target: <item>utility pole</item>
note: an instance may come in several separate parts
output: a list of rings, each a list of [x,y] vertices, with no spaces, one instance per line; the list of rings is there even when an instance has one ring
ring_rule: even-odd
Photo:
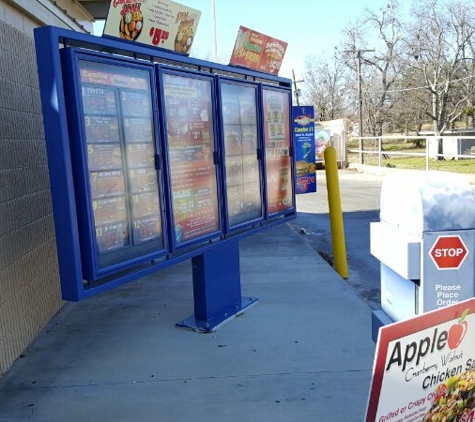
[[[299,106],[299,90],[297,86],[298,83],[301,83],[305,81],[303,80],[299,80],[297,81],[295,77],[295,73],[293,69],[292,70],[293,81],[295,96],[295,98],[297,106]]]
[[[363,164],[363,146],[362,137],[364,136],[363,129],[363,106],[362,87],[361,62],[362,54],[366,52],[374,52],[374,49],[359,49],[355,50],[348,50],[344,52],[351,53],[357,53],[357,66],[358,88],[358,105],[359,127],[359,135],[360,143],[359,141],[360,157],[360,164]]]
[[[362,111],[363,107],[362,88],[361,64],[361,61],[362,53],[369,52],[374,52],[375,50],[374,49],[368,50],[370,49],[362,50],[356,50],[358,63],[357,69],[358,77],[358,97],[359,119],[359,132],[360,138],[364,136],[363,129],[363,122]]]
[[[218,60],[218,51],[217,40],[216,19],[216,15],[215,0],[211,0],[212,21],[213,38],[214,56],[214,61],[217,62]]]

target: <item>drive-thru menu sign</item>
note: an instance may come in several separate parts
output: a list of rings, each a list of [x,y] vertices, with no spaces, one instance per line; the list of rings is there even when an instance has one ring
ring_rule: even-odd
[[[287,43],[245,27],[240,25],[230,61],[231,65],[241,66],[262,71],[267,73],[278,74],[287,48]]]
[[[169,151],[175,242],[179,243],[216,232],[220,229],[216,172],[216,167],[213,160],[215,149],[215,137],[213,127],[212,98],[211,88],[212,80],[171,73],[166,73],[163,78],[165,109]]]
[[[475,299],[470,299],[450,306],[426,313],[417,317],[382,327],[379,333],[373,372],[373,377],[365,422],[475,422]]]
[[[133,41],[171,50],[188,55],[194,39],[201,14],[202,12],[169,0],[112,0],[110,6],[104,29],[104,35],[116,37],[129,41]]]
[[[83,120],[87,153],[87,164],[96,241],[98,247],[100,267],[122,260],[121,250],[134,249],[139,254],[163,247],[162,226],[157,171],[155,167],[155,149],[154,124],[152,116],[152,99],[150,85],[150,72],[140,69],[131,69],[83,60],[79,60],[79,80],[81,88],[81,96],[77,102],[82,105]]]
[[[35,29],[39,72],[55,221],[62,235],[57,237],[62,292],[64,300],[81,300],[185,260],[192,260],[196,316],[180,325],[210,329],[257,299],[241,297],[238,240],[261,230],[295,218],[293,139],[290,129],[291,115],[291,81],[273,75],[206,62],[116,37],[96,37],[52,27]],[[130,0],[112,2],[118,8],[121,4],[129,22],[140,3]],[[165,7],[168,1],[148,1],[141,3],[142,11],[155,5]],[[184,10],[173,22],[186,16]]]

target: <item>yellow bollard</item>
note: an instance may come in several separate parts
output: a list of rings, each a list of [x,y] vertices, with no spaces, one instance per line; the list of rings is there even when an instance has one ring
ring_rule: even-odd
[[[335,147],[327,147],[324,152],[327,186],[331,232],[335,269],[343,279],[348,279],[348,271],[345,239],[340,193],[336,152]]]

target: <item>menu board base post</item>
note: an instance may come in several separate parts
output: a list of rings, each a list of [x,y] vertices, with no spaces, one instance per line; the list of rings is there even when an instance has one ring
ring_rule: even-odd
[[[178,322],[177,326],[188,328],[198,331],[209,332],[215,331],[219,326],[243,312],[244,309],[257,302],[257,298],[241,298],[241,291],[238,240],[216,246],[216,248],[197,256],[192,259],[193,275],[194,316]]]

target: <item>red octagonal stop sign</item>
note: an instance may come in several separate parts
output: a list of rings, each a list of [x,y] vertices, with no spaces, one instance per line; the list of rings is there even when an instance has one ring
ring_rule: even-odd
[[[452,236],[448,235],[439,236],[429,253],[437,268],[442,270],[447,269],[459,269],[469,252],[461,237],[457,235]]]

